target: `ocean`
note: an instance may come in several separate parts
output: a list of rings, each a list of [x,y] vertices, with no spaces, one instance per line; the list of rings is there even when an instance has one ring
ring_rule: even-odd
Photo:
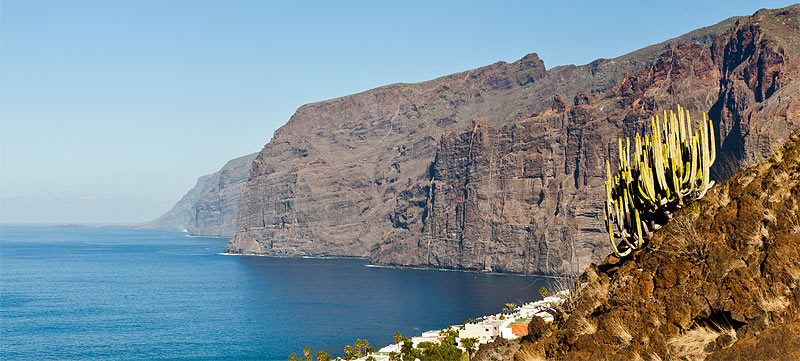
[[[538,289],[552,282],[546,278],[425,270],[367,267],[366,261],[351,259],[301,259],[221,255],[227,239],[190,237],[181,232],[103,228],[61,228],[3,225],[0,229],[0,360],[84,359],[89,360],[286,360],[292,351],[302,355],[303,346],[341,356],[343,347],[359,338],[368,340],[375,349],[391,343],[395,331],[411,336],[498,311],[508,302],[521,303],[540,299]]]

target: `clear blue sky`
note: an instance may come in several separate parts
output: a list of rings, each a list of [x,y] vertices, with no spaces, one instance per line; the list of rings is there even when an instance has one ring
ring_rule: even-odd
[[[510,62],[536,51],[548,67],[566,64],[583,64],[601,57],[611,58],[736,15],[748,15],[760,8],[786,7],[792,1],[560,1],[478,2],[390,1],[334,2],[207,1],[195,0],[67,1],[3,0],[1,14],[1,129],[0,222],[134,222],[152,219],[169,209],[194,183],[198,176],[216,171],[229,159],[258,151],[300,105],[398,82],[416,82],[505,60]]]

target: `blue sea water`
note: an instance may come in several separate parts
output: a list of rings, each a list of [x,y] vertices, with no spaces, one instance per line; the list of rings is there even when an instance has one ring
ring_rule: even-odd
[[[364,260],[285,259],[265,257],[220,255],[226,239],[188,237],[180,232],[100,228],[68,229],[3,225],[0,229],[0,360],[82,359],[97,360],[164,359],[205,360],[285,360],[292,351],[302,355],[303,346],[337,355],[357,338],[367,339],[376,349],[392,342],[395,330],[411,336],[500,310],[506,302],[525,302],[539,299],[538,288],[550,282],[543,278],[422,270],[367,267]]]

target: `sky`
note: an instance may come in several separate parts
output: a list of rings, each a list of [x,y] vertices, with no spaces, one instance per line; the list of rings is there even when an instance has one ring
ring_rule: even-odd
[[[151,220],[168,210],[202,175],[215,172],[229,159],[259,151],[299,106],[398,82],[417,82],[502,61],[512,62],[535,51],[549,68],[567,64],[582,65],[598,58],[612,58],[736,15],[749,15],[761,8],[775,8],[790,5],[791,1],[497,1],[355,1],[351,2],[192,0],[68,1],[2,0],[0,11],[0,223],[130,223]]]

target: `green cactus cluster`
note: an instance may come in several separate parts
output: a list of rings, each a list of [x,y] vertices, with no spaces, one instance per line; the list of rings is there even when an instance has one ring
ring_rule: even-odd
[[[657,115],[651,118],[650,134],[641,137],[637,132],[632,147],[630,138],[618,139],[619,155],[618,169],[612,178],[610,163],[606,159],[606,201],[604,206],[605,224],[615,256],[623,257],[642,247],[653,231],[665,224],[676,210],[691,201],[702,198],[714,182],[710,180],[710,168],[716,157],[713,124],[704,113],[697,129],[693,131],[689,112],[678,105],[676,112],[664,110],[662,118]]]

